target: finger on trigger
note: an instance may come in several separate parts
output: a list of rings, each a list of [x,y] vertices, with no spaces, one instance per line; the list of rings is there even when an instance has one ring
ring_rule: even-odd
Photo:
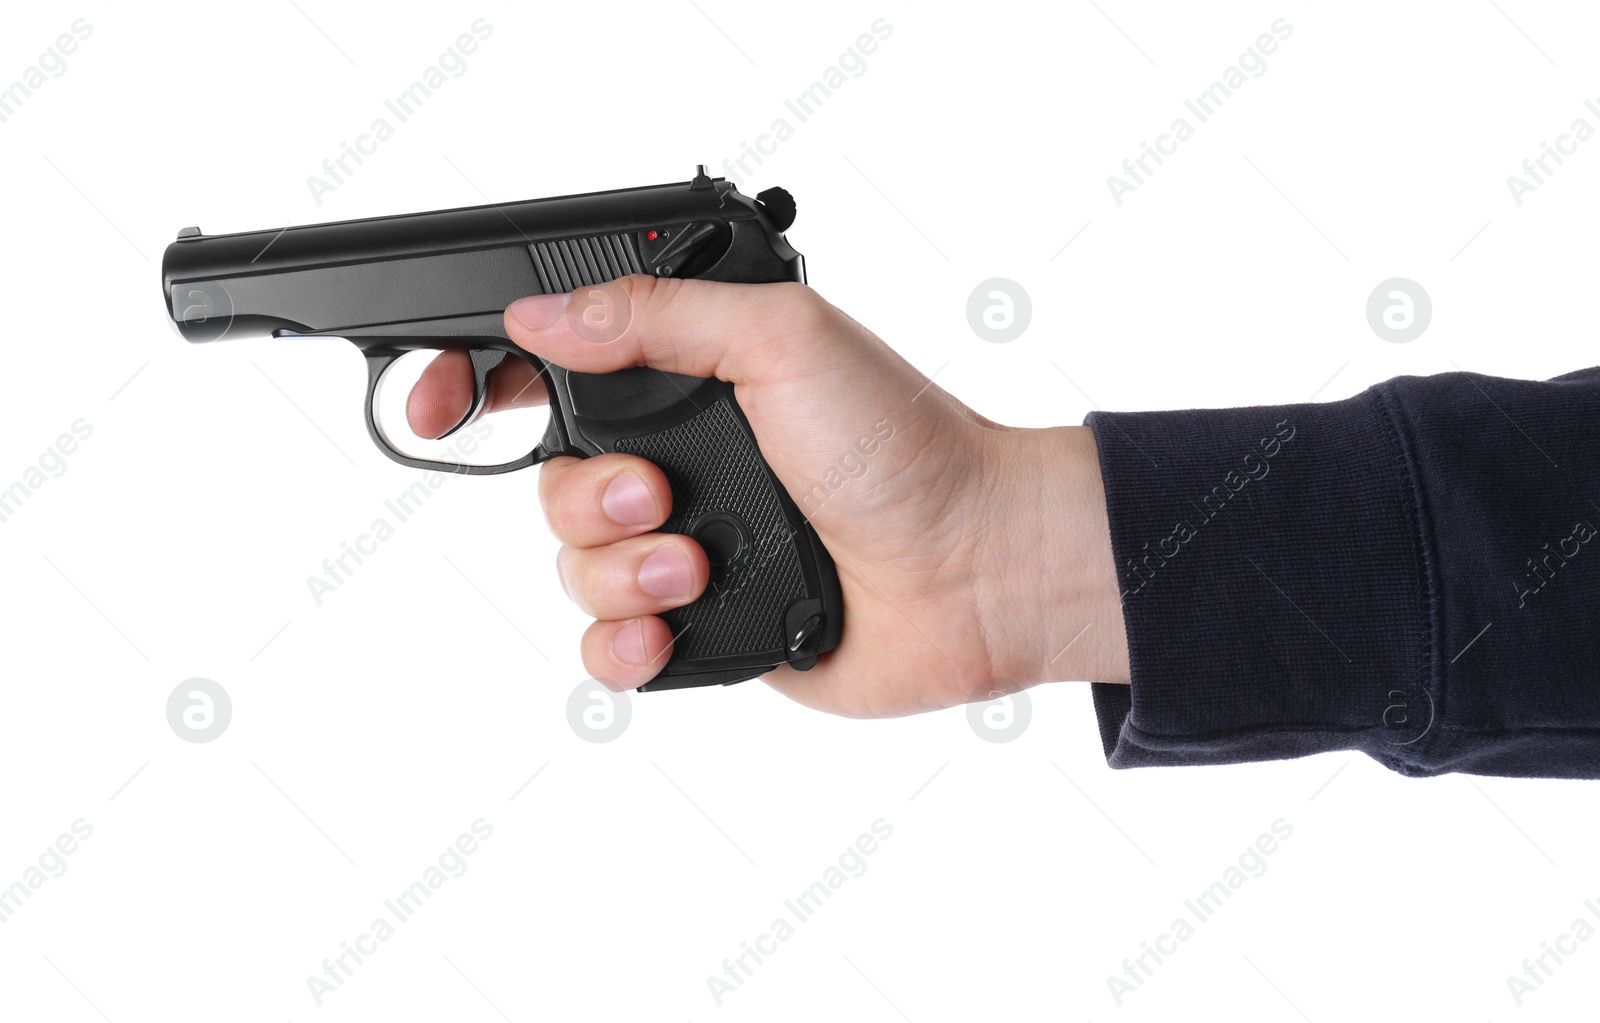
[[[417,436],[429,439],[440,437],[458,424],[470,408],[474,395],[474,376],[470,358],[465,350],[447,350],[439,353],[422,372],[408,396],[406,410],[408,425]],[[522,358],[509,358],[490,374],[488,396],[480,415],[504,410],[545,404],[548,400],[544,380],[532,365]]]

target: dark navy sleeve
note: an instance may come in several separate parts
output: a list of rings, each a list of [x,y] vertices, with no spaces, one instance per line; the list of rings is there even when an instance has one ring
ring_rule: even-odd
[[[1396,378],[1344,401],[1270,407],[1142,413],[1092,413],[1086,420],[1097,440],[1130,653],[1131,685],[1093,684],[1093,702],[1111,767],[1222,764],[1358,749],[1403,775],[1428,776],[1450,772],[1576,778],[1600,777],[1600,368],[1538,383],[1462,373]]]

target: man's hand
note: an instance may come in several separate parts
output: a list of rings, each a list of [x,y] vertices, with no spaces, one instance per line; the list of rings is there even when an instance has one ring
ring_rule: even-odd
[[[846,608],[842,644],[807,673],[782,666],[764,678],[782,693],[810,706],[852,716],[896,715],[982,700],[1053,678],[1127,682],[1128,658],[1094,441],[1085,427],[1019,431],[991,423],[933,384],[874,335],[801,284],[744,285],[631,276],[609,285],[630,317],[619,337],[600,341],[567,311],[569,295],[522,298],[508,308],[504,323],[512,341],[552,364],[593,374],[639,365],[730,381],[766,459],[835,559]],[[586,459],[554,458],[541,469],[540,497],[552,530],[563,543],[557,570],[570,597],[595,620],[580,643],[589,673],[617,689],[633,689],[653,677],[671,654],[671,633],[658,613],[697,599],[708,583],[707,557],[689,537],[654,532],[670,514],[671,490],[659,469],[638,457],[613,453]],[[410,395],[407,417],[420,436],[436,436],[457,422],[471,399],[471,374],[465,353],[446,352],[430,365]],[[486,411],[545,402],[545,393],[528,364],[515,359],[495,372]]]

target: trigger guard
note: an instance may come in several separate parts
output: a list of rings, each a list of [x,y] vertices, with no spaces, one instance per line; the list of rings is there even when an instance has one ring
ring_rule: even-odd
[[[507,354],[504,350],[488,350],[472,349],[468,351],[473,371],[473,394],[469,407],[458,422],[435,439],[444,439],[450,437],[477,418],[486,403],[489,392],[489,374],[504,362]]]
[[[388,435],[377,415],[377,410],[381,405],[383,392],[389,386],[390,376],[387,371],[405,353],[383,354],[369,351],[365,353],[369,369],[369,385],[365,411],[369,429],[373,438],[391,459],[399,460],[397,456],[403,457],[401,450]]]
[[[412,468],[472,475],[494,475],[538,465],[556,454],[568,453],[569,444],[553,387],[550,401],[551,415],[544,439],[525,455],[504,463],[488,465],[466,464],[414,457],[407,454],[389,438],[377,414],[384,388],[390,383],[389,367],[411,351],[418,350],[413,338],[362,338],[368,343],[360,345],[368,367],[368,381],[365,416],[369,437],[390,461]],[[516,355],[536,366],[541,376],[551,368],[515,347],[498,348],[486,346],[511,343],[495,339],[471,339],[484,341],[486,348],[472,348],[440,345],[441,350],[466,350],[473,363],[474,391],[471,406],[460,422],[443,436],[449,436],[474,419],[487,401],[489,374],[505,362],[507,355]]]

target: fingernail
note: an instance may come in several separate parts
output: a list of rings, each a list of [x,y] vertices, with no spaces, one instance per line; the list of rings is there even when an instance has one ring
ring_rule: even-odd
[[[515,300],[509,307],[509,311],[514,318],[525,327],[536,330],[546,328],[555,322],[566,306],[569,298],[568,294],[532,295]]]
[[[643,666],[647,661],[642,624],[640,620],[634,619],[617,632],[613,639],[611,646],[613,655],[620,663],[636,666]]]
[[[612,521],[620,525],[633,527],[654,525],[656,515],[655,503],[647,485],[635,472],[625,470],[619,473],[607,485],[602,495],[602,506],[605,513]]]
[[[674,544],[668,542],[649,555],[640,566],[638,573],[638,582],[641,589],[648,594],[660,598],[680,598],[689,596],[692,583],[692,570],[686,555]]]

